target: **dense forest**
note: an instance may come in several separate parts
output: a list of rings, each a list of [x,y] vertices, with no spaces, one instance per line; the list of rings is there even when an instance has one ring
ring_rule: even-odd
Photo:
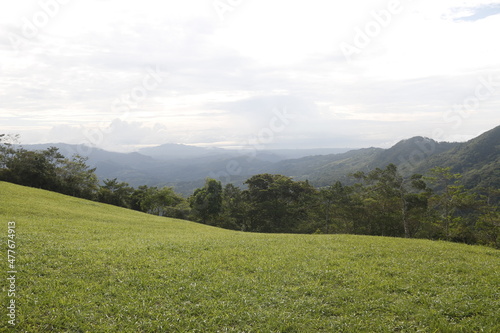
[[[347,185],[339,181],[323,187],[314,187],[307,180],[299,181],[287,176],[266,173],[255,175],[245,181],[245,187],[241,188],[229,183],[224,185],[216,179],[207,178],[204,185],[187,198],[176,193],[172,187],[131,186],[116,179],[107,179],[100,183],[93,169],[86,164],[86,158],[76,155],[66,159],[55,147],[37,151],[29,151],[15,145],[17,136],[0,135],[0,180],[48,190],[158,215],[191,220],[215,226],[242,231],[277,233],[347,233],[351,234],[438,239],[475,244],[481,244],[500,248],[500,190],[496,187],[476,187],[472,189],[465,186],[461,175],[445,165],[435,166],[426,174],[403,174],[394,163],[366,172],[359,171],[349,175],[352,181]]]

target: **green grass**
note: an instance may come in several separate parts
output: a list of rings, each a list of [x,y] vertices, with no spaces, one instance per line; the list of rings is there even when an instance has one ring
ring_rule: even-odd
[[[431,241],[344,235],[289,235],[244,233],[224,230],[184,221],[157,217],[35,189],[0,183],[0,216],[3,268],[7,276],[7,221],[15,221],[17,233],[17,332],[500,332],[500,251],[483,247]],[[8,301],[6,280],[2,279],[0,331],[9,331],[5,308]]]

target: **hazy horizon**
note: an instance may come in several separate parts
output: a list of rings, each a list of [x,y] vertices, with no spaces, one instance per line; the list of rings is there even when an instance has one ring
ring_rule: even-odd
[[[115,150],[97,146],[87,145],[83,143],[78,144],[65,142],[53,142],[27,143],[19,142],[19,146],[35,146],[39,145],[43,146],[56,145],[83,145],[91,149],[95,148],[113,152],[123,153],[140,152],[142,149],[162,147],[170,145],[175,146],[184,146],[197,148],[218,149],[232,151],[244,151],[249,150],[264,151],[297,150],[309,151],[332,150],[354,150],[368,148],[378,148],[387,149],[402,141],[411,139],[417,137],[422,137],[425,139],[432,139],[432,138],[420,136],[415,136],[413,137],[405,138],[393,144],[385,146],[373,146],[351,147],[340,147],[332,146],[301,148],[274,147],[269,145],[249,144],[244,146],[224,147],[220,147],[208,145],[201,145],[170,142],[164,143],[144,145],[135,145],[134,148],[124,149]],[[448,142],[449,143],[463,143],[470,140],[464,140],[458,141],[437,141],[440,143]],[[493,129],[493,128],[477,135],[481,135]]]

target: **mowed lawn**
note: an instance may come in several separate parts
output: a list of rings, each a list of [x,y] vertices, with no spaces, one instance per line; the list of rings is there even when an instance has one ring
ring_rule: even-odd
[[[3,276],[7,276],[7,222],[16,221],[16,288],[17,322],[14,331],[23,332],[500,332],[500,251],[483,247],[432,241],[344,235],[292,235],[243,233],[214,228],[190,222],[153,216],[111,206],[0,182],[0,218],[3,259]],[[2,278],[2,311],[0,331],[9,331],[7,312],[7,280]]]

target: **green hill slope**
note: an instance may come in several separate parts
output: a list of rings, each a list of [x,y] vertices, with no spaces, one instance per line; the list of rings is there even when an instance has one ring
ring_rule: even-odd
[[[340,181],[345,184],[351,184],[356,181],[349,175],[358,171],[368,172],[377,168],[383,168],[392,163],[400,167],[401,172],[405,175],[410,175],[415,171],[415,167],[433,156],[438,156],[446,152],[459,145],[458,143],[437,142],[433,140],[421,137],[416,137],[401,141],[392,147],[387,149],[377,148],[371,148],[354,150],[341,154],[305,157],[300,159],[292,160],[285,160],[274,164],[269,170],[269,172],[283,174],[299,180],[308,180],[316,186],[328,186],[332,184],[336,181]]]
[[[500,310],[500,252],[494,249],[442,242],[342,235],[275,235],[234,232],[183,221],[157,217],[53,193],[0,182],[0,216],[5,277],[8,271],[6,258],[8,221],[14,221],[16,226],[15,297],[9,297],[6,278],[2,283],[0,332],[9,330],[6,305],[14,298],[16,306],[16,331],[23,332],[387,332],[392,331],[415,332],[498,332]]]
[[[490,130],[475,138],[459,145],[441,154],[438,154],[425,161],[418,167],[419,171],[424,172],[436,166],[443,166],[450,167],[453,172],[462,173],[465,186],[469,188],[488,187],[500,188],[500,125]]]
[[[309,180],[316,186],[327,186],[332,184],[338,180],[344,183],[353,182],[348,175],[356,171],[371,171],[370,167],[379,154],[384,150],[380,148],[367,148],[365,149],[353,150],[345,153],[304,157],[299,159],[287,160],[281,161],[264,170],[266,172],[286,175],[297,180]]]

